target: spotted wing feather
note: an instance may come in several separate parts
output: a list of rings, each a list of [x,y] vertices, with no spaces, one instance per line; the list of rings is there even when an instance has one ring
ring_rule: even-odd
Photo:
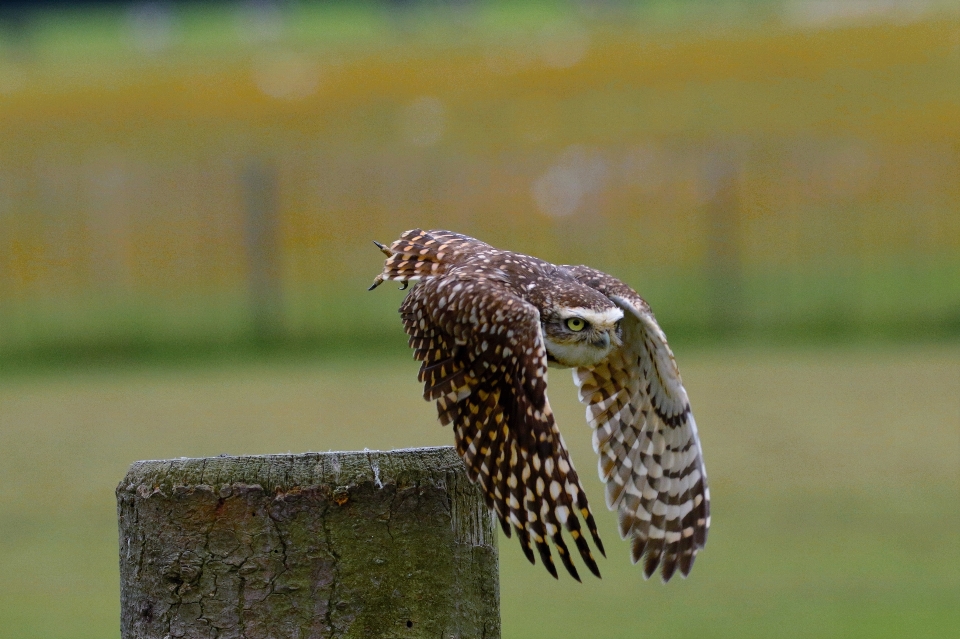
[[[427,231],[413,229],[403,233],[401,237],[388,246],[376,244],[387,257],[383,270],[376,278],[371,289],[388,280],[401,282],[405,287],[408,282],[417,281],[427,277],[442,275],[453,266],[459,263],[465,254],[493,248],[479,240],[448,231],[439,230]]]
[[[672,352],[647,303],[628,286],[608,275],[583,266],[569,268],[578,280],[604,293],[625,312],[621,325],[623,345],[597,366],[573,371],[581,401],[587,405],[587,420],[593,430],[593,446],[599,457],[599,475],[606,485],[607,508],[618,510],[621,537],[631,539],[633,562],[644,560],[644,574],[647,578],[660,566],[662,579],[667,582],[678,568],[683,576],[688,575],[698,551],[705,545],[710,521],[708,485],[695,420]]]
[[[443,276],[424,278],[407,296],[400,310],[415,358],[421,361],[420,379],[424,384],[424,399],[436,400],[440,422],[454,427],[456,446],[471,479],[480,485],[487,505],[495,511],[506,533],[516,532],[527,558],[534,563],[533,545],[549,572],[556,577],[549,538],[571,576],[580,580],[560,530],[566,528],[588,568],[599,577],[599,569],[579,524],[582,517],[598,549],[603,552],[587,499],[558,430],[546,395],[547,358],[537,309],[498,282],[475,272],[460,273],[455,269]]]

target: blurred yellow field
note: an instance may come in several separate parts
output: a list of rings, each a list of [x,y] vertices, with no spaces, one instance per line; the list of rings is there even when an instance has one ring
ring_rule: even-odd
[[[655,635],[675,637],[953,637],[960,620],[956,597],[960,589],[960,414],[956,398],[960,384],[960,348],[933,348],[680,351],[679,360],[700,427],[715,509],[710,539],[688,580],[644,582],[616,534],[614,515],[605,512],[586,425],[566,371],[552,371],[551,400],[598,517],[609,556],[601,564],[604,580],[555,581],[541,568],[528,566],[515,541],[500,538],[503,637],[622,637]],[[378,449],[452,443],[452,433],[436,424],[433,407],[420,399],[414,361],[343,360],[310,363],[244,363],[216,368],[123,368],[36,373],[2,378],[0,396],[0,636],[45,639],[117,636],[119,603],[113,488],[136,459],[317,450]]]
[[[20,54],[0,48],[0,275],[0,354],[66,346],[238,340],[250,332],[250,297],[265,296],[275,305],[277,331],[294,339],[377,332],[392,321],[392,311],[363,297],[373,263],[370,240],[389,241],[408,228],[447,228],[558,263],[588,263],[628,279],[687,332],[709,332],[725,322],[783,334],[796,330],[956,334],[960,328],[960,146],[960,21],[954,11],[833,21],[803,14],[803,2],[780,11],[765,5],[728,15],[711,10],[697,20],[662,19],[657,12],[610,7],[593,13],[563,4],[511,4],[403,12],[329,8],[308,4],[291,9],[274,36],[250,39],[227,15],[183,15],[164,48],[150,49],[123,22],[50,21]]]

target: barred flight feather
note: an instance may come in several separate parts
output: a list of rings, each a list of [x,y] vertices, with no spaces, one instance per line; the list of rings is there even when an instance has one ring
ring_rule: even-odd
[[[581,401],[587,405],[587,419],[594,431],[594,449],[600,456],[599,475],[607,486],[607,506],[618,509],[620,536],[631,539],[633,562],[643,561],[644,576],[649,578],[660,566],[662,579],[667,582],[678,568],[683,576],[688,575],[698,551],[704,546],[709,525],[709,495],[696,426],[672,353],[663,334],[643,300],[622,283],[609,276],[585,267],[577,267],[580,277],[593,282],[626,312],[621,327],[624,345],[618,356],[612,356],[600,366],[575,369],[574,376]]]

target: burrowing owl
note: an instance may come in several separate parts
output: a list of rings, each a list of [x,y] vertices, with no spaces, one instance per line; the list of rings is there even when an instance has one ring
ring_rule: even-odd
[[[479,483],[488,506],[495,511],[508,538],[515,529],[527,558],[535,564],[531,539],[549,573],[558,577],[547,540],[551,539],[565,567],[575,579],[580,580],[560,530],[565,526],[587,567],[599,577],[599,571],[578,519],[582,517],[599,552],[604,552],[587,499],[554,418],[546,395],[548,366],[570,367],[591,429],[608,508],[618,510],[620,535],[631,540],[634,564],[644,557],[643,572],[647,578],[660,566],[664,582],[678,569],[685,577],[706,540],[709,523],[709,493],[696,426],[672,352],[647,303],[636,292],[612,276],[584,266],[557,266],[536,258],[497,249],[478,240],[447,231],[409,230],[388,247],[376,244],[389,257],[370,289],[388,280],[417,283],[399,309],[416,359],[422,362],[418,379],[425,384],[424,399],[436,400],[441,424],[453,424],[456,447],[472,480]]]

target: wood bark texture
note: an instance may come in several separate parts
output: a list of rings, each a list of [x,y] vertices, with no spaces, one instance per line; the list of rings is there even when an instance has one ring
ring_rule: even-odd
[[[122,639],[229,638],[427,637],[497,639],[500,635],[498,565],[495,528],[478,490],[468,480],[462,462],[451,447],[391,451],[232,457],[135,462],[117,489],[120,536],[121,630]]]

